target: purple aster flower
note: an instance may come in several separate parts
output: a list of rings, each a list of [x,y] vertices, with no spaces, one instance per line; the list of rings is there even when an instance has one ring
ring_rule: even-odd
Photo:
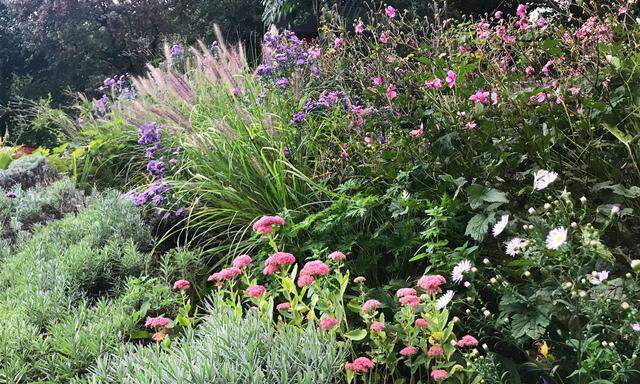
[[[184,59],[184,50],[183,48],[180,44],[176,43],[171,46],[170,50],[170,54],[171,58],[175,60],[180,61]]]
[[[160,140],[161,135],[161,131],[156,123],[150,123],[146,125],[142,125],[138,127],[138,131],[140,135],[138,142],[139,145],[146,145],[153,144]]]
[[[297,123],[302,121],[306,119],[306,117],[305,113],[301,112],[297,112],[293,117],[291,120],[292,123]]]
[[[184,216],[185,210],[185,208],[184,207],[180,207],[177,211],[176,209],[175,215],[176,217],[180,217]]]
[[[160,195],[155,195],[152,199],[152,203],[155,205],[159,205],[163,203],[165,199],[164,196]]]
[[[92,101],[94,106],[98,112],[103,114],[106,113],[109,99],[106,95],[103,95],[100,99]]]
[[[164,162],[162,158],[159,160],[151,160],[147,165],[147,170],[150,174],[158,176],[162,176],[164,173]]]

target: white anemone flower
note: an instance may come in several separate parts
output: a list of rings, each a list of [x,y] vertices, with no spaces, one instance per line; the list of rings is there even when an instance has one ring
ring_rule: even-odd
[[[509,214],[505,214],[503,215],[502,215],[500,220],[493,226],[492,233],[494,237],[496,237],[503,232],[507,225],[509,221]]]
[[[544,170],[538,170],[534,175],[534,188],[537,190],[543,190],[552,183],[558,178],[558,174],[556,172]]]
[[[436,307],[439,311],[440,310],[444,309],[451,301],[454,295],[454,291],[450,290],[449,290],[439,298],[436,302]]]

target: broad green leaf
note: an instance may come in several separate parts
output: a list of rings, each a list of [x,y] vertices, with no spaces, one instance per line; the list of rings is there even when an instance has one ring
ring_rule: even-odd
[[[367,335],[367,331],[363,329],[357,329],[348,332],[344,334],[345,337],[351,340],[358,341],[363,340]]]

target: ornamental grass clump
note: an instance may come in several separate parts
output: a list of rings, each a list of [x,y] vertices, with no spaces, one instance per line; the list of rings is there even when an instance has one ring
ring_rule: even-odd
[[[210,49],[201,43],[187,51],[178,69],[168,55],[165,63],[159,67],[148,65],[148,75],[131,79],[136,98],[119,97],[113,101],[109,119],[103,121],[91,120],[86,127],[95,127],[101,146],[123,145],[127,148],[119,151],[122,156],[128,156],[127,169],[131,198],[138,205],[148,205],[161,212],[169,223],[168,238],[178,232],[188,234],[188,240],[216,250],[235,248],[248,250],[253,244],[248,238],[250,224],[263,212],[283,209],[306,210],[307,204],[315,202],[314,181],[306,175],[313,165],[306,162],[308,147],[314,144],[305,140],[305,136],[290,126],[290,116],[298,102],[282,90],[284,84],[272,76],[281,76],[292,78],[310,74],[313,50],[292,34],[274,32],[265,40],[272,43],[265,45],[265,62],[255,74],[247,65],[243,46],[226,46],[218,32],[218,42]],[[113,163],[119,157],[117,153],[105,161]]]

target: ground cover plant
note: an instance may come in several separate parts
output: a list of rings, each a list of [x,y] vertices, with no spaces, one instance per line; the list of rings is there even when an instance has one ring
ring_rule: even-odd
[[[1,264],[0,279],[3,288],[0,293],[0,306],[4,313],[0,335],[0,377],[5,382],[34,382],[40,380],[63,382],[83,371],[94,356],[122,337],[122,333],[137,323],[131,316],[131,306],[121,304],[99,301],[100,296],[104,296],[124,284],[126,277],[140,274],[145,267],[146,256],[137,249],[149,241],[148,234],[142,225],[139,213],[135,212],[133,204],[112,193],[94,200],[91,205],[77,216],[72,215],[36,229],[31,237],[19,246],[17,251],[5,257]]]
[[[513,5],[483,17],[446,19],[440,7],[425,18],[415,17],[415,9],[382,5],[356,20],[344,20],[327,8],[318,40],[304,40],[289,31],[272,28],[264,37],[262,63],[251,68],[241,46],[226,45],[218,31],[214,44],[166,45],[164,62],[149,65],[147,76],[106,78],[102,98],[84,99],[76,117],[64,119],[79,139],[56,151],[39,150],[83,188],[112,187],[122,190],[78,214],[37,228],[2,259],[0,306],[8,311],[6,329],[22,323],[23,338],[0,337],[2,349],[26,353],[2,370],[8,381],[144,382],[173,381],[488,383],[630,383],[640,380],[639,345],[640,256],[635,234],[638,229],[638,77],[640,25],[635,1],[565,1]],[[13,191],[19,199],[31,194],[55,201],[71,185],[65,180],[47,186],[54,193]],[[120,320],[103,335],[93,321],[109,314]],[[94,341],[86,351],[68,340],[76,334]],[[8,208],[23,216],[16,200],[7,200]],[[241,339],[235,353],[220,353]],[[149,299],[131,300],[131,291]],[[159,238],[150,239],[149,224]]]

